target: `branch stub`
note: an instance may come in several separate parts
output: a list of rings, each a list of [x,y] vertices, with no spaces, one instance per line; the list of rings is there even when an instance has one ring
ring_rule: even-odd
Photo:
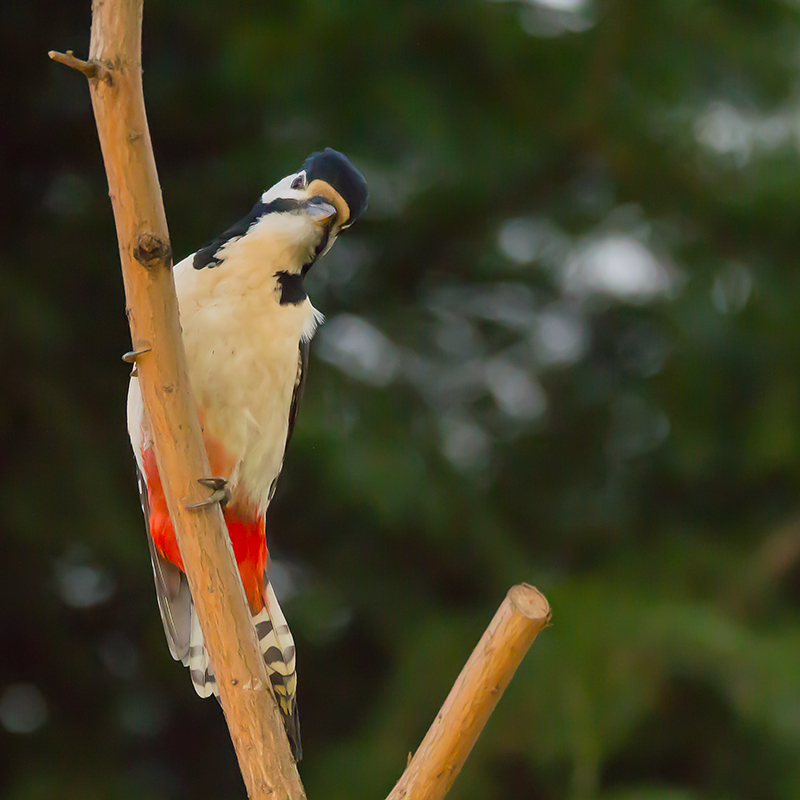
[[[171,258],[171,249],[168,243],[153,234],[147,233],[139,235],[134,248],[134,258],[148,270],[156,269],[162,266],[169,267]]]
[[[65,54],[57,51],[49,51],[48,56],[53,60],[64,65],[81,72],[89,80],[99,80],[111,85],[112,79],[110,70],[104,65],[98,61],[93,59],[87,61],[75,57],[72,50],[68,50]]]

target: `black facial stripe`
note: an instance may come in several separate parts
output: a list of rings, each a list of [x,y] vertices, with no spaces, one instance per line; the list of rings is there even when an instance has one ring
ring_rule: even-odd
[[[322,152],[314,153],[306,159],[301,168],[306,171],[309,183],[315,180],[323,180],[332,186],[344,199],[350,210],[349,225],[359,217],[367,207],[368,201],[368,191],[366,181],[359,171],[354,168],[346,156],[331,148],[327,148]]]
[[[193,262],[194,269],[201,269],[207,267],[212,268],[221,264],[221,259],[218,255],[220,249],[226,244],[245,235],[252,225],[268,214],[296,211],[301,208],[302,202],[295,199],[279,198],[265,204],[259,201],[253,208],[247,216],[228,229],[197,252],[194,257]]]
[[[303,206],[303,202],[292,198],[278,198],[266,204],[259,203],[263,209],[261,216],[271,213],[278,213],[297,210]]]
[[[282,271],[275,273],[280,289],[280,295],[279,302],[282,306],[290,304],[297,305],[303,302],[307,297],[303,284],[303,275]]]

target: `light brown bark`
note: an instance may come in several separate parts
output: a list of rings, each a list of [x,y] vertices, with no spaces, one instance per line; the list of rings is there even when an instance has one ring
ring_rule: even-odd
[[[89,62],[54,53],[50,56],[83,72],[88,78],[115,219],[134,351],[146,351],[135,358],[146,414],[152,431],[157,462],[184,565],[220,691],[220,697],[250,800],[303,800],[305,794],[290,752],[283,725],[273,698],[219,505],[189,511],[186,506],[206,498],[209,492],[196,481],[209,475],[209,466],[190,389],[180,331],[167,226],[144,107],[141,60],[142,0],[94,0]]]
[[[540,631],[549,624],[551,613],[549,604],[544,596],[532,586],[521,584],[511,589],[466,664],[416,753],[387,800],[441,800],[450,788],[497,703],[529,648]]]

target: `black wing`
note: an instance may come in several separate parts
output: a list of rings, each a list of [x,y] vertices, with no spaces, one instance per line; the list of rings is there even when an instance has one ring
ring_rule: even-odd
[[[268,497],[268,502],[271,502],[275,492],[276,487],[283,465],[294,428],[300,402],[304,391],[309,353],[309,343],[301,341],[299,346],[298,359],[298,366],[293,394],[290,407],[288,419],[287,433],[283,457],[281,461],[281,466],[270,487]]]
[[[287,435],[284,455],[284,459],[292,435],[300,403],[305,387],[307,369],[310,346],[310,342],[301,340],[299,348],[298,363],[298,368],[292,400],[289,413]]]

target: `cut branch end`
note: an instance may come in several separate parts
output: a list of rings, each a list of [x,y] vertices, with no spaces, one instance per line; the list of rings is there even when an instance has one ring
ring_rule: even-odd
[[[552,613],[549,603],[543,594],[538,589],[528,584],[524,583],[512,587],[508,593],[508,598],[516,612],[529,619],[543,621],[540,629],[549,626]]]

